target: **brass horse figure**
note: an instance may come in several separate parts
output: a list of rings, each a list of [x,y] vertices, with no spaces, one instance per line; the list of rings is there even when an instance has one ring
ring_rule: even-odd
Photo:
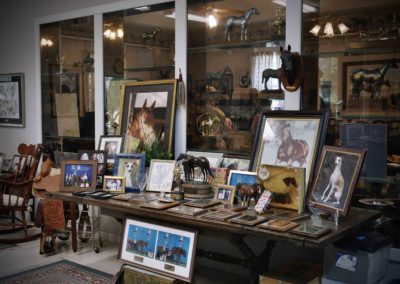
[[[246,41],[247,37],[248,23],[252,14],[259,14],[258,10],[254,7],[250,9],[246,12],[246,13],[241,16],[237,17],[238,16],[231,16],[226,19],[225,26],[224,34],[225,36],[225,40],[230,41],[230,34],[235,26],[240,26],[241,28],[241,40],[243,40],[243,36]]]

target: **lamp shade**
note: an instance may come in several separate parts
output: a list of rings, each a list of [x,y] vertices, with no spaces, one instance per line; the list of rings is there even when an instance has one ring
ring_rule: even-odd
[[[334,35],[333,27],[331,22],[327,22],[324,29],[324,34],[325,32],[326,36],[331,37],[335,36]]]
[[[319,31],[320,31],[321,27],[321,26],[317,24],[317,25],[314,26],[309,32],[315,36],[317,36]]]
[[[349,31],[349,28],[343,23],[339,23],[338,25],[339,31],[340,29],[341,34],[344,34]]]

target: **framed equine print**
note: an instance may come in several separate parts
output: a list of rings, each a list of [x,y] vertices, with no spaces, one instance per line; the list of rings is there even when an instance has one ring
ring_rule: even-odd
[[[290,167],[302,167],[306,168],[306,188],[308,188],[310,177],[313,174],[315,165],[320,152],[321,144],[324,141],[327,128],[328,114],[320,112],[279,111],[275,111],[269,112],[267,111],[262,113],[258,127],[254,144],[253,155],[251,161],[250,170],[256,171],[258,165],[278,165]]]
[[[114,166],[114,176],[124,176],[126,183],[126,191],[135,191],[139,193],[140,189],[136,180],[137,174],[145,172],[145,154],[131,154],[121,153],[116,155]]]
[[[61,164],[60,187],[60,191],[65,192],[73,192],[91,190],[95,191],[97,180],[97,160],[85,160],[87,161],[80,160],[72,160],[70,161],[62,161]]]
[[[172,148],[174,119],[175,115],[175,100],[177,84],[177,80],[165,80],[128,83],[123,85],[123,99],[122,114],[120,118],[121,134],[124,138],[123,153],[133,153],[145,150],[150,149],[154,143],[158,143],[162,150],[171,152]]]
[[[104,150],[106,151],[107,159],[107,163],[110,164],[114,164],[115,155],[121,152],[122,138],[122,136],[108,136],[102,135],[104,136],[100,136],[98,150]]]
[[[147,186],[147,191],[168,192],[172,191],[172,187],[174,179],[174,172],[176,161],[174,160],[162,160],[152,159],[150,165],[148,181]]]
[[[13,73],[11,74],[0,74],[0,93],[2,97],[0,105],[0,126],[15,127],[25,127],[25,108],[24,101],[25,97],[24,80],[24,73]]]
[[[346,215],[349,207],[353,191],[356,185],[360,172],[365,153],[365,150],[330,146],[324,146],[322,152],[320,161],[316,173],[309,197],[308,201],[308,205],[314,206],[333,213],[337,212],[341,215]]]
[[[126,218],[124,222],[122,238],[118,256],[119,260],[131,265],[149,270],[189,282],[192,280],[195,256],[198,235],[198,231],[170,226],[166,227],[157,223],[151,223],[140,220],[141,219]]]

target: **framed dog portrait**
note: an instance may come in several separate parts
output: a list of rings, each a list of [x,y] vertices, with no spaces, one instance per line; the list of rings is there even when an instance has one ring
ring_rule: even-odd
[[[127,153],[133,153],[152,148],[153,143],[160,143],[161,149],[166,151],[171,152],[172,148],[174,119],[175,115],[175,100],[177,84],[177,79],[169,80],[149,81],[128,83],[123,85],[123,100],[122,115],[120,116],[121,134],[124,138],[123,148],[122,152]]]
[[[95,191],[97,180],[97,160],[88,160],[84,161],[78,160],[72,160],[70,161],[62,161],[61,164],[60,187],[60,191],[65,192],[73,192],[91,190]]]
[[[122,136],[109,136],[101,135],[100,138],[99,143],[98,150],[104,150],[106,151],[107,159],[107,163],[110,164],[114,164],[115,155],[121,152],[122,138]]]
[[[138,185],[136,179],[137,174],[145,172],[145,154],[133,154],[121,153],[116,155],[114,166],[114,176],[125,176],[125,181],[126,189],[129,193],[129,191],[139,192],[140,190]]]
[[[326,113],[318,112],[280,111],[266,111],[261,114],[260,122],[256,134],[253,151],[253,155],[250,164],[250,170],[255,171],[258,165],[277,165],[289,167],[302,167],[306,168],[306,186],[309,185],[310,176],[313,174],[315,165],[321,149],[321,144],[324,140],[327,128],[328,115]]]
[[[194,264],[198,235],[198,231],[169,226],[168,227],[155,223],[151,223],[136,219],[127,218],[124,220],[123,233],[121,239],[118,259],[123,262],[131,265],[149,270],[189,282],[192,280]]]
[[[104,176],[103,189],[105,191],[112,193],[125,193],[125,184],[126,178],[123,176]]]
[[[318,207],[329,212],[335,213],[337,211],[344,216],[347,214],[353,191],[356,185],[360,172],[365,153],[365,150],[330,146],[324,146],[322,152],[321,157],[311,189],[308,200],[308,205]]]
[[[228,204],[233,204],[234,199],[235,195],[235,188],[236,187],[222,184],[216,184],[214,187],[215,195],[214,199],[220,201],[221,203]]]

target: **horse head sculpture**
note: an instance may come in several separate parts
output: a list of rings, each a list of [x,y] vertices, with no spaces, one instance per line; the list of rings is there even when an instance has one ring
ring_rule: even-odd
[[[282,68],[281,76],[281,80],[285,90],[292,92],[296,91],[300,86],[303,80],[304,74],[302,59],[300,54],[296,52],[292,53],[290,44],[288,45],[288,49],[284,51],[283,47],[280,47],[280,51],[281,55],[280,56],[282,63],[281,70]]]

